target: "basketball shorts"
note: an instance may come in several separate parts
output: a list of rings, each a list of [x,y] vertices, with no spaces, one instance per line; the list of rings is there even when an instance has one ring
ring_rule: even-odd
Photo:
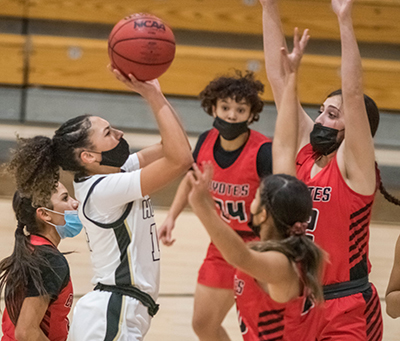
[[[331,341],[335,340],[346,341],[378,341],[382,340],[382,333],[383,326],[380,301],[375,287],[371,284],[370,288],[360,293],[340,298],[328,300],[324,302],[323,316],[321,317],[320,324],[318,341]]]
[[[225,289],[234,289],[234,276],[236,269],[225,261],[221,254],[214,244],[211,242],[208,248],[207,253],[202,265],[199,269],[197,283],[210,287]],[[255,240],[259,239],[256,237],[244,237],[243,239],[246,243]]]
[[[131,297],[104,291],[93,291],[82,297],[77,303],[74,309],[68,340],[69,341],[117,341],[142,341],[150,326],[151,317],[148,313],[148,309],[138,300]]]

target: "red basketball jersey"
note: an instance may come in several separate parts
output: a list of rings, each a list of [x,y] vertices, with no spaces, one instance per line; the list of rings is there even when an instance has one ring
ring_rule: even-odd
[[[302,341],[306,341],[315,340],[317,335],[319,316],[319,307],[315,307],[313,303],[304,296],[300,296],[297,298],[285,303],[279,303],[273,300],[258,284],[254,278],[238,270],[237,269],[235,277],[235,296],[240,327],[244,341],[265,341],[269,340]]]
[[[313,212],[308,229],[308,234],[313,237],[315,242],[330,255],[325,270],[323,284],[326,285],[358,279],[367,276],[370,271],[370,264],[368,258],[369,228],[372,206],[374,199],[374,195],[362,195],[355,192],[347,185],[340,172],[337,162],[336,156],[317,174],[310,179],[311,170],[314,162],[312,146],[308,144],[298,153],[296,161],[298,178],[306,183],[309,188],[313,201]]]
[[[260,181],[257,171],[257,155],[260,148],[263,144],[272,141],[260,133],[250,130],[250,135],[241,153],[235,162],[230,166],[224,169],[220,168],[214,158],[214,146],[220,133],[214,127],[208,134],[203,143],[199,151],[197,159],[197,164],[201,165],[202,161],[211,161],[214,167],[214,173],[210,190],[217,205],[220,216],[226,222],[235,230],[240,231],[252,232],[247,223],[250,216],[250,206],[259,185]]]
[[[63,288],[55,301],[51,302],[47,310],[41,323],[40,327],[50,341],[63,341],[67,340],[69,325],[68,315],[72,306],[73,294],[72,282],[69,280],[68,285]],[[4,341],[16,341],[15,336],[15,326],[11,321],[6,308],[3,313],[2,324],[3,336],[1,340]],[[35,235],[31,235],[31,243],[34,245],[49,245],[55,247],[46,239]]]

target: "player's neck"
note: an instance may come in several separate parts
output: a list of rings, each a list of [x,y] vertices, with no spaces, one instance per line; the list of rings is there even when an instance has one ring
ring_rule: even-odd
[[[249,137],[250,131],[246,131],[248,132],[243,133],[233,140],[227,140],[220,136],[220,143],[222,148],[226,151],[233,151],[238,149],[244,145]]]

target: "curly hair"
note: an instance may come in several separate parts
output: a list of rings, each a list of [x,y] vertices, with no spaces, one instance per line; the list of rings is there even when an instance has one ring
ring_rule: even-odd
[[[49,206],[51,196],[56,190],[60,176],[60,167],[65,170],[74,172],[76,176],[85,175],[85,168],[81,165],[78,154],[82,148],[87,148],[91,147],[90,140],[90,130],[91,126],[90,115],[83,115],[71,119],[64,123],[56,132],[52,139],[44,136],[36,136],[32,138],[17,138],[17,147],[12,153],[11,159],[6,168],[15,178],[17,188],[24,197],[31,198],[33,205],[38,206]]]
[[[258,121],[259,119],[259,113],[262,111],[264,104],[260,96],[264,91],[264,85],[259,81],[255,79],[253,72],[248,71],[244,74],[239,70],[235,70],[235,76],[222,76],[215,79],[209,83],[199,96],[201,100],[201,105],[206,113],[211,116],[213,116],[213,106],[215,107],[218,99],[222,99],[231,98],[238,102],[242,101],[244,99],[251,108],[250,110],[253,115],[251,122]]]
[[[23,196],[32,198],[32,203],[36,206],[46,206],[49,204],[51,195],[56,191],[60,175],[59,166],[53,156],[53,146],[52,139],[44,136],[36,136],[32,138],[23,138],[17,137],[17,148],[12,151],[11,161],[7,164],[7,169],[15,178],[17,188]]]

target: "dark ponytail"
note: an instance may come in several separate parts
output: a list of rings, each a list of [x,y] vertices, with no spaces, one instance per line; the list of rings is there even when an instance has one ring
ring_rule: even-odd
[[[301,279],[313,298],[318,302],[322,302],[323,296],[321,282],[322,268],[324,256],[323,252],[305,233],[305,227],[311,214],[312,206],[312,201],[307,186],[301,181],[292,176],[284,174],[275,174],[264,179],[260,187],[261,207],[265,207],[268,213],[272,216],[277,233],[280,235],[281,239],[277,240],[270,240],[251,244],[253,249],[261,252],[273,250],[280,252],[287,256],[291,260],[299,265]]]
[[[31,244],[29,236],[25,235],[25,230],[30,234],[36,234],[40,233],[40,228],[37,223],[36,218],[36,208],[33,207],[30,199],[22,197],[18,191],[14,193],[13,202],[13,207],[17,220],[17,227],[15,231],[15,240],[14,249],[11,255],[0,261],[0,293],[4,291],[5,304],[11,320],[15,325],[17,322],[23,301],[26,295],[26,289],[29,281],[31,281],[40,295],[45,296],[47,292],[42,282],[40,267],[47,264],[49,265],[48,261],[40,252],[40,251]]]

